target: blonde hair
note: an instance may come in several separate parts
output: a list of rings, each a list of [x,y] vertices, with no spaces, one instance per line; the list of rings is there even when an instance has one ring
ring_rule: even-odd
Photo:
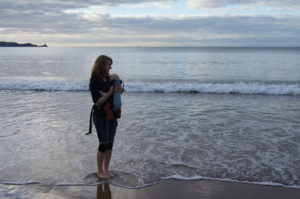
[[[112,59],[109,57],[105,55],[101,55],[96,59],[91,71],[91,77],[95,77],[96,76],[102,78],[104,78],[109,75],[105,69],[106,64],[109,62],[113,63]]]

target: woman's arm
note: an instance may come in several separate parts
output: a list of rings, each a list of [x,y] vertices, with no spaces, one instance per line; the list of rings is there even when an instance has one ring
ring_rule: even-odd
[[[111,86],[108,92],[103,96],[99,98],[99,100],[94,104],[98,107],[100,106],[105,102],[106,102],[113,93],[113,86]]]

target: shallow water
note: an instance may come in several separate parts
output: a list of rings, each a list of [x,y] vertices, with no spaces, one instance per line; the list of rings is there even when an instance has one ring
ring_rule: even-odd
[[[132,187],[143,186],[171,177],[190,179],[206,177],[211,178],[253,182],[276,183],[287,185],[299,185],[300,161],[300,126],[297,118],[300,118],[299,97],[286,96],[250,95],[182,94],[143,93],[145,94],[125,93],[123,97],[123,109],[122,118],[119,122],[111,168],[122,175],[112,181],[116,185]],[[96,171],[95,156],[98,145],[95,131],[90,137],[83,134],[88,130],[89,109],[91,105],[90,97],[88,92],[63,92],[1,91],[1,103],[3,107],[1,111],[1,132],[7,132],[1,134],[0,140],[2,148],[0,156],[5,164],[1,164],[1,183],[23,183],[62,184],[83,184],[94,183],[98,180],[88,182],[84,179],[87,175]]]
[[[35,183],[49,185],[83,185],[100,183],[95,177],[96,165],[95,157],[98,146],[98,140],[95,132],[89,136],[83,135],[88,131],[90,110],[92,106],[88,85],[90,68],[96,56],[103,53],[112,56],[114,60],[113,72],[118,72],[124,81],[126,91],[122,97],[123,102],[122,117],[119,121],[111,167],[119,175],[110,182],[118,186],[133,187],[141,187],[170,178],[191,180],[196,179],[212,179],[300,187],[300,71],[299,48],[113,48],[109,49],[99,48],[11,48],[9,50],[1,48],[0,53],[0,146],[0,183],[13,184]]]

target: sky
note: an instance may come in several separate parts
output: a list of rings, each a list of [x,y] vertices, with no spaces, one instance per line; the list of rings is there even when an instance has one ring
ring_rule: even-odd
[[[108,1],[100,0],[0,0],[0,41],[12,41],[21,43],[46,44],[50,46],[196,46],[295,46],[300,47],[300,0],[159,0],[112,0]]]

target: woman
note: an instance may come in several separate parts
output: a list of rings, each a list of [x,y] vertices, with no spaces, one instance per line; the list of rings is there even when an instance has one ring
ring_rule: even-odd
[[[93,122],[97,131],[98,138],[100,143],[98,148],[97,155],[97,161],[98,171],[97,173],[100,178],[105,179],[111,178],[115,175],[109,169],[109,165],[112,153],[112,149],[115,135],[117,128],[118,122],[115,116],[113,118],[107,119],[107,106],[114,92],[121,92],[122,90],[121,85],[112,86],[111,81],[120,77],[116,74],[109,76],[109,72],[111,68],[113,62],[111,58],[104,55],[100,55],[96,60],[93,66],[91,73],[90,85],[89,85],[91,93],[95,107],[93,114]]]

